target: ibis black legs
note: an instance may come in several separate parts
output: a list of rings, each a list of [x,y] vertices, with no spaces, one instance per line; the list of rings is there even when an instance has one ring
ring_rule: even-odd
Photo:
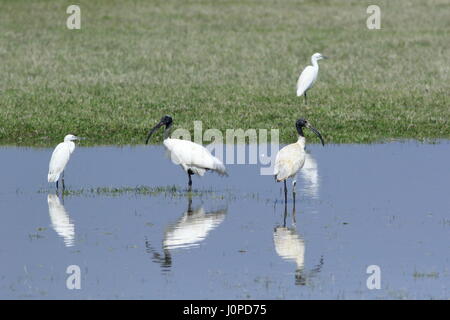
[[[292,185],[292,192],[294,204],[294,208],[295,208],[296,192],[296,180],[293,180]],[[284,191],[285,203],[287,203],[287,184],[285,179],[284,181]]]
[[[193,173],[190,169],[187,171],[188,177],[188,189],[191,190],[192,188],[192,181],[191,176]]]

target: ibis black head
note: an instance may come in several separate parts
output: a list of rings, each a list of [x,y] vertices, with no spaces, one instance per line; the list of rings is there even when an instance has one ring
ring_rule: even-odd
[[[161,118],[160,123],[163,123],[161,124],[166,125],[166,127],[171,125],[173,121],[171,116],[167,115],[166,115]]]
[[[321,141],[321,142],[324,147],[324,141],[320,132],[312,126],[310,124],[306,119],[301,118],[296,121],[296,128],[299,135],[303,137],[304,136],[303,132],[303,128],[305,127],[310,129],[312,131],[318,136]]]
[[[146,143],[147,144],[152,134],[158,129],[163,126],[165,126],[166,130],[171,127],[173,121],[171,117],[167,115],[166,115],[162,117],[158,124],[149,131],[147,136]]]

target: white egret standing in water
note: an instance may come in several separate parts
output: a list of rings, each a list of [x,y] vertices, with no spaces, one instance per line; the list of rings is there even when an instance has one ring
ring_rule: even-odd
[[[203,146],[187,140],[173,139],[169,137],[170,130],[173,122],[171,117],[166,115],[167,116],[162,117],[159,123],[149,131],[146,141],[147,145],[152,134],[158,129],[163,126],[165,126],[163,143],[170,154],[171,158],[174,163],[179,164],[188,175],[188,185],[190,189],[192,185],[191,176],[196,174],[202,177],[207,170],[215,171],[221,175],[227,175],[225,167],[219,159],[215,157]]]
[[[320,53],[314,53],[311,58],[312,65],[308,66],[303,70],[298,79],[297,84],[297,96],[301,96],[304,95],[305,103],[307,103],[307,92],[314,84],[316,80],[318,75],[319,67],[317,61],[323,59],[328,59]]]
[[[310,129],[318,136],[324,146],[324,141],[319,131],[310,125],[308,121],[301,118],[296,121],[296,128],[299,136],[297,142],[286,146],[280,150],[277,154],[275,162],[274,175],[277,182],[284,182],[285,201],[287,201],[287,191],[286,180],[289,178],[294,177],[293,184],[292,182],[294,199],[295,201],[295,188],[296,182],[295,177],[297,173],[303,166],[305,162],[305,138],[303,132],[303,128],[306,127]]]
[[[70,134],[65,136],[64,142],[58,144],[54,150],[51,157],[50,164],[49,162],[48,181],[49,183],[56,182],[56,187],[58,190],[58,182],[61,176],[63,190],[65,189],[64,178],[64,170],[69,160],[71,155],[75,149],[75,144],[73,141],[84,139]]]

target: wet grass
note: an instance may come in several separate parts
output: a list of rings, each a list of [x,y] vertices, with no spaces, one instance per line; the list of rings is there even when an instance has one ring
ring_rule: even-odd
[[[111,187],[107,186],[91,187],[76,189],[66,188],[61,195],[61,190],[58,194],[65,197],[76,196],[94,197],[99,196],[118,197],[127,195],[136,196],[141,196],[177,198],[199,197],[199,198],[207,196],[208,200],[225,200],[229,201],[246,200],[262,201],[268,204],[273,203],[274,199],[262,196],[258,193],[251,192],[247,193],[243,193],[237,190],[227,189],[223,190],[205,189],[195,189],[189,190],[186,188],[173,185],[168,186],[158,186],[154,187],[146,186],[131,186]],[[42,188],[36,192],[42,194],[48,194],[55,193],[56,189]]]
[[[437,272],[431,272],[427,273],[415,271],[413,275],[413,277],[417,279],[422,278],[435,278],[435,279],[439,278],[439,273]]]
[[[111,196],[134,195],[162,196],[179,197],[198,196],[207,193],[212,193],[212,191],[199,191],[194,189],[190,191],[186,189],[180,188],[174,185],[170,186],[160,186],[154,187],[144,186],[128,187],[130,186],[122,187],[95,187],[75,189],[66,188],[62,193],[63,196]],[[56,191],[53,189],[40,189],[37,193],[52,193]]]
[[[256,1],[142,1],[129,0],[117,1],[77,1],[81,8],[81,30],[68,30],[65,26],[69,1],[2,1],[0,16],[0,144],[53,146],[69,133],[87,137],[86,144],[142,144],[148,129],[164,114],[172,114],[176,127],[193,130],[193,120],[203,120],[203,129],[216,128],[224,132],[229,128],[279,129],[282,142],[292,141],[296,136],[294,121],[302,115],[323,132],[326,142],[345,143],[361,143],[411,138],[421,140],[450,138],[449,123],[450,114],[449,101],[450,6],[446,0],[378,1],[382,14],[381,30],[367,30],[366,25],[368,3],[354,0]],[[308,64],[311,54],[317,51],[322,52],[332,58],[322,62],[318,82],[310,93],[307,107],[295,94],[295,84],[300,71]]]

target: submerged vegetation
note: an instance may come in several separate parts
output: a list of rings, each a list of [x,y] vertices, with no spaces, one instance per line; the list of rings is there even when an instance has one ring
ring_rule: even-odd
[[[126,187],[95,187],[76,189],[65,189],[62,194],[65,196],[90,196],[100,195],[109,196],[119,196],[127,194],[132,195],[145,195],[156,196],[162,195],[166,196],[175,197],[196,196],[205,193],[206,191],[199,192],[195,190],[189,191],[173,185],[171,186],[166,186],[150,187],[146,186]],[[55,191],[53,190],[45,189],[41,189],[37,192],[42,193],[50,193]]]
[[[189,190],[186,188],[174,185],[167,186],[155,186],[157,187],[142,186],[130,187],[132,186],[114,187],[109,187],[105,186],[97,187],[91,187],[76,189],[67,188],[62,192],[61,196],[111,196],[111,197],[127,195],[138,196],[160,196],[173,198],[200,197],[207,196],[209,200],[224,200],[249,199],[261,201],[273,201],[273,199],[267,199],[261,196],[257,193],[243,193],[236,190],[232,190],[228,189],[224,190],[202,189],[195,189]],[[42,188],[37,191],[38,193],[47,194],[56,193],[55,189]]]

